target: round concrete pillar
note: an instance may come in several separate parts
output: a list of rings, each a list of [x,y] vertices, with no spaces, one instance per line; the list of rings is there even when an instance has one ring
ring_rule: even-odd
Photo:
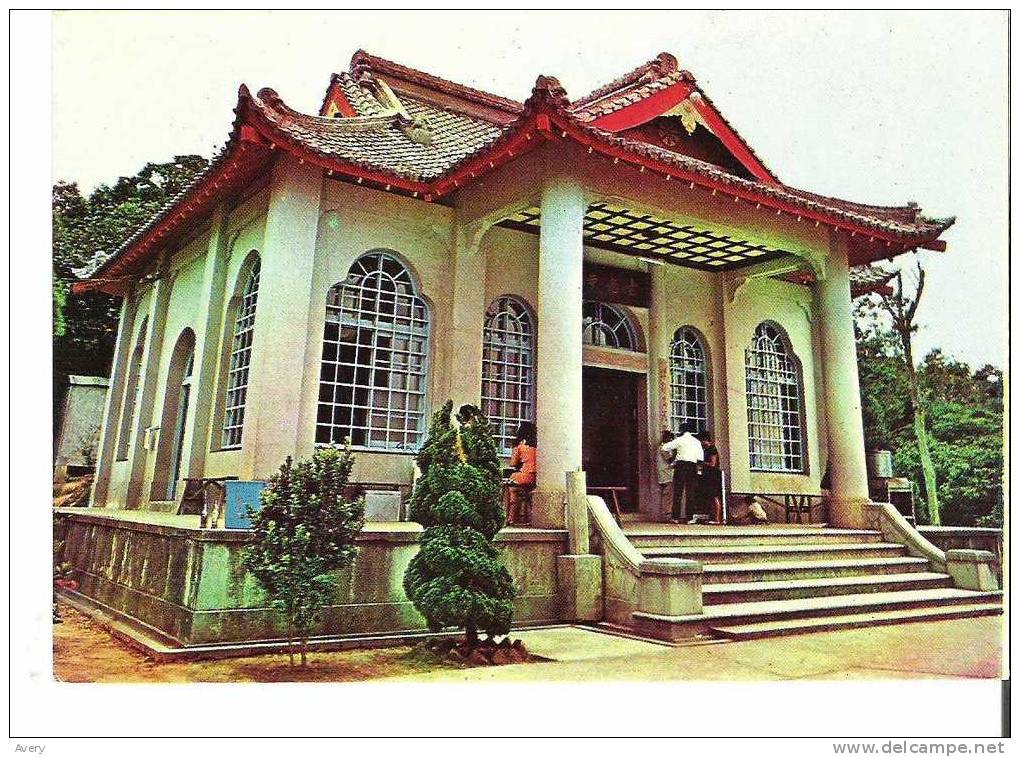
[[[843,527],[859,527],[863,525],[863,506],[869,499],[861,403],[850,288],[849,269],[845,245],[837,240],[832,246],[828,261],[827,274],[818,284],[822,362],[824,373],[824,404],[827,420],[828,444],[828,461],[831,484],[831,498],[829,506],[829,519],[832,525]]]
[[[582,189],[567,179],[555,178],[544,183],[542,191],[539,249],[536,404],[539,422],[537,487],[533,500],[533,523],[540,526],[563,527],[566,472],[580,469],[582,448],[582,321],[583,225],[586,203]]]

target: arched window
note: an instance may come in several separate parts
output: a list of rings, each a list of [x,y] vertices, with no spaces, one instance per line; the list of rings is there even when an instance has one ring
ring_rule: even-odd
[[[135,347],[130,360],[121,413],[121,420],[118,437],[116,460],[127,460],[132,427],[136,411],[140,389],[140,377],[145,348],[147,327],[147,318],[145,318],[137,334]]]
[[[804,472],[804,443],[802,425],[801,383],[799,366],[785,335],[775,324],[763,322],[756,329],[751,346],[745,353],[749,456],[751,470],[799,473]]]
[[[171,355],[165,386],[165,395],[150,499],[157,501],[175,501],[185,458],[184,442],[188,425],[191,386],[194,366],[195,350],[195,335],[191,328],[185,328],[179,337]]]
[[[494,433],[502,451],[507,454],[512,447],[517,428],[521,420],[534,420],[534,386],[535,378],[534,363],[535,349],[533,320],[525,305],[518,298],[503,296],[494,301],[486,311],[483,335],[481,409],[494,426]]]
[[[633,351],[637,351],[637,342],[634,330],[625,312],[615,306],[593,301],[584,301],[583,306],[583,343],[588,345],[609,347]]]
[[[424,429],[428,351],[430,324],[428,305],[418,294],[409,272],[397,258],[385,252],[371,252],[359,258],[352,266],[345,281],[332,286],[327,296],[316,432],[316,443],[342,443],[349,437],[353,446],[381,449],[414,450],[419,446]]]
[[[693,426],[698,430],[705,430],[708,426],[707,375],[706,352],[703,341],[695,329],[685,326],[676,330],[672,341],[670,357],[670,425],[675,432],[683,425]]]
[[[241,445],[247,390],[254,334],[255,317],[259,285],[260,261],[256,256],[248,271],[247,279],[236,307],[227,378],[223,419],[222,440],[222,448],[236,448]]]

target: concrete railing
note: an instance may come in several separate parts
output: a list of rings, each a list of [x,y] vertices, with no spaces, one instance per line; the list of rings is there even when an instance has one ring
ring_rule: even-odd
[[[702,564],[696,561],[673,558],[646,558],[637,550],[624,533],[601,497],[584,494],[585,509],[591,521],[591,533],[597,548],[602,554],[604,574],[604,611],[606,620],[621,625],[632,625],[632,613],[637,611],[660,616],[683,616],[703,613],[702,594]],[[578,497],[585,490],[575,479],[568,488],[569,496]],[[580,472],[571,476],[584,476]]]
[[[947,551],[957,549],[979,550],[991,552],[996,557],[995,571],[1001,582],[1002,574],[1002,530],[997,528],[979,527],[944,526],[920,526],[916,529],[930,542],[940,549]]]
[[[897,509],[889,503],[871,502],[864,508],[865,524],[868,528],[881,531],[886,540],[904,545],[910,555],[927,559],[934,569],[951,575],[957,588],[985,591],[999,589],[995,571],[996,558],[993,553],[985,550],[955,549],[944,551],[933,544],[911,525]]]
[[[933,567],[941,571],[946,570],[946,554],[922,536],[892,504],[879,502],[872,502],[865,505],[864,512],[867,527],[881,532],[887,541],[903,544],[911,555],[929,560]]]

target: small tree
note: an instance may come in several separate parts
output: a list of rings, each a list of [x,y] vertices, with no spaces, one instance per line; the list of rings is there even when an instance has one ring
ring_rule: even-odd
[[[926,500],[930,523],[934,525],[941,525],[941,519],[934,461],[930,447],[926,408],[922,396],[913,354],[912,339],[918,328],[914,318],[925,287],[925,272],[921,264],[917,262],[912,294],[905,289],[902,272],[895,273],[896,287],[891,293],[880,296],[879,303],[891,319],[892,326],[899,339],[908,383],[909,396],[913,411],[913,425],[925,487]]]
[[[477,644],[479,630],[491,637],[508,633],[511,624],[514,589],[510,575],[502,563],[492,540],[505,523],[500,501],[499,461],[488,420],[475,408],[461,410],[459,429],[451,420],[452,402],[433,415],[428,438],[417,458],[421,474],[409,503],[409,517],[425,526],[420,549],[409,565],[404,578],[405,592],[434,632],[450,626],[464,628],[466,643]]]
[[[275,608],[283,614],[287,627],[287,641],[290,664],[294,665],[293,640],[299,639],[301,666],[307,666],[307,642],[311,629],[321,620],[322,610],[334,597],[339,583],[338,572],[352,564],[358,551],[353,542],[364,525],[364,501],[346,501],[344,493],[354,462],[351,450],[328,447],[317,450],[311,458],[294,464],[289,457],[263,490],[260,510],[250,512],[255,540],[244,552],[244,565],[257,579]]]

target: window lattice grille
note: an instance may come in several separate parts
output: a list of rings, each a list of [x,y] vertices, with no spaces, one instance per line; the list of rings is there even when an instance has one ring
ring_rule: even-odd
[[[757,327],[751,347],[745,351],[746,383],[750,468],[757,471],[804,472],[804,467],[800,376],[798,367],[783,335],[774,326],[763,322]]]
[[[623,311],[612,305],[586,300],[583,304],[583,343],[587,345],[609,347],[633,351],[637,350],[636,338],[628,317]]]
[[[681,327],[675,332],[671,347],[670,364],[670,423],[673,431],[678,431],[682,425],[692,426],[696,430],[706,430],[708,426],[707,371],[706,353],[702,341],[696,332],[688,327]]]
[[[238,306],[230,357],[222,437],[222,447],[227,448],[235,448],[241,446],[250,365],[254,333],[254,327],[260,275],[260,261],[256,261],[249,275],[241,301]]]
[[[397,259],[385,253],[369,253],[358,259],[352,266],[346,280],[333,286],[327,296],[316,432],[316,443],[342,443],[349,437],[353,446],[410,451],[418,447],[422,438],[425,412],[429,321],[428,305],[418,296],[409,273]]]
[[[534,386],[535,378],[534,363],[535,351],[533,322],[525,306],[515,298],[506,296],[498,298],[487,310],[483,333],[482,386],[481,392],[482,410],[494,427],[494,434],[502,452],[507,454],[511,450],[519,422],[534,420]]]

